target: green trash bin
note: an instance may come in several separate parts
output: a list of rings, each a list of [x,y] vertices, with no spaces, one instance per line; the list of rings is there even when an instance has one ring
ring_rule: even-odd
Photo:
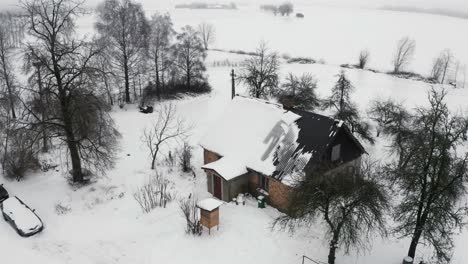
[[[265,197],[260,195],[260,196],[257,197],[258,203],[258,208],[265,208]]]

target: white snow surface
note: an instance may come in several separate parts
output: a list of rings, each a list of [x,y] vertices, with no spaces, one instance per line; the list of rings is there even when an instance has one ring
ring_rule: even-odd
[[[239,162],[235,159],[234,159],[227,157],[222,157],[222,158],[216,161],[207,164],[201,167],[205,169],[210,169],[215,171],[226,180],[230,180],[237,177],[242,175],[248,172],[246,168],[245,164]]]
[[[271,175],[275,169],[273,162],[274,154],[278,145],[284,137],[291,127],[294,121],[300,118],[300,116],[283,109],[282,105],[272,103],[257,99],[237,96],[232,101],[226,108],[220,118],[215,123],[210,126],[207,133],[200,143],[203,148],[217,153],[231,161],[236,161],[236,164],[242,164],[251,169],[266,175]],[[233,162],[225,162],[229,164]]]
[[[22,230],[23,232],[27,233],[35,231],[40,228],[42,224],[39,218],[29,209],[23,204],[15,197],[11,197],[2,202],[3,208],[3,213],[7,214],[15,223],[18,229]]]
[[[173,263],[237,264],[242,263],[272,264],[301,263],[302,254],[324,262],[327,258],[328,246],[323,225],[319,222],[292,235],[285,232],[271,229],[271,222],[282,213],[270,207],[262,210],[256,208],[256,201],[247,198],[246,207],[228,203],[221,206],[220,231],[198,237],[184,234],[185,222],[176,201],[169,203],[167,209],[158,208],[148,214],[143,214],[133,198],[133,191],[155,173],[149,169],[148,153],[141,141],[143,130],[155,118],[155,114],[141,115],[135,105],[129,105],[125,110],[115,109],[112,115],[122,136],[115,168],[108,171],[97,183],[81,188],[70,187],[65,179],[67,168],[64,164],[67,152],[58,150],[50,156],[51,160],[62,165],[58,171],[34,172],[20,182],[0,180],[11,195],[18,195],[37,211],[48,228],[36,236],[26,239],[20,238],[8,224],[0,222],[0,262],[13,264],[36,263],[64,264]],[[300,74],[310,71],[318,80],[318,94],[322,97],[328,96],[341,69],[335,65],[347,62],[354,63],[360,50],[367,47],[373,55],[369,67],[385,70],[391,70],[390,64],[397,39],[407,35],[415,39],[418,45],[415,59],[408,69],[428,74],[434,57],[443,49],[450,48],[463,65],[468,62],[468,38],[463,33],[468,27],[468,20],[421,14],[372,10],[355,10],[308,6],[305,10],[300,6],[295,7],[306,14],[306,19],[276,17],[259,11],[257,5],[247,10],[226,11],[208,10],[173,10],[174,1],[140,0],[148,13],[170,11],[177,29],[186,24],[194,26],[203,21],[215,24],[217,36],[214,48],[252,50],[264,39],[273,50],[295,56],[308,56],[325,59],[330,65],[302,65],[294,64],[281,66],[282,79],[289,72]],[[195,147],[219,117],[230,101],[230,67],[214,67],[214,62],[227,61],[238,63],[243,56],[210,51],[208,58],[209,81],[213,88],[212,94],[175,101],[178,114],[194,124],[190,141]],[[427,105],[427,93],[431,85],[421,82],[394,78],[387,75],[358,70],[347,70],[348,76],[356,88],[352,97],[363,114],[372,99],[394,98],[410,108]],[[369,250],[351,251],[349,255],[339,250],[337,254],[337,264],[400,264],[408,249],[409,240],[390,235],[384,239],[375,237]],[[175,168],[167,168],[162,161],[158,161],[158,169],[173,181],[179,198],[193,194],[201,199],[211,197],[206,188],[206,178],[201,168],[203,161],[202,148],[195,148],[193,163],[197,177],[184,174]],[[465,226],[455,234],[452,264],[466,264],[468,260],[468,231]],[[449,86],[447,100],[451,110],[462,113],[467,112],[468,89],[454,89]],[[388,157],[388,140],[379,137],[374,146],[364,145],[370,156],[386,161]],[[94,17],[90,15],[80,19],[78,32],[90,35],[93,29]],[[415,263],[419,263],[421,254],[428,260],[431,251],[420,244]],[[245,88],[239,85],[236,92],[243,94]],[[69,209],[59,214],[59,205]],[[170,149],[179,148],[178,144],[171,144]]]
[[[200,208],[204,210],[210,211],[210,212],[217,208],[219,208],[224,202],[214,198],[207,198],[198,202],[197,205]]]

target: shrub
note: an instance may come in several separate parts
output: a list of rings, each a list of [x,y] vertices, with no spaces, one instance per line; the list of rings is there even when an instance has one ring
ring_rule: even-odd
[[[192,170],[191,163],[192,153],[193,147],[191,146],[186,142],[184,142],[181,152],[179,156],[179,164],[183,172],[189,172]]]
[[[176,195],[170,191],[169,188],[172,182],[167,179],[163,176],[157,173],[156,175],[150,179],[134,193],[134,197],[140,206],[144,213],[148,213],[152,210],[157,207],[161,207],[165,208],[167,203],[173,200]]]
[[[7,178],[13,178],[19,181],[25,174],[29,170],[34,170],[40,168],[38,157],[37,157],[39,150],[34,141],[34,136],[32,131],[25,128],[21,128],[13,131],[8,132],[6,144],[3,148],[4,149],[3,158],[3,165],[4,173]]]
[[[179,203],[180,209],[181,209],[186,220],[186,232],[187,234],[196,235],[201,235],[202,233],[202,226],[201,226],[199,214],[198,209],[196,205],[197,205],[198,200],[190,195],[188,198],[180,200]]]

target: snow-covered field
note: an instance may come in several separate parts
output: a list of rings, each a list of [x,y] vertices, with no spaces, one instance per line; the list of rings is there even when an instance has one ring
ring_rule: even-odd
[[[106,177],[91,185],[78,189],[71,188],[63,177],[67,168],[60,167],[55,171],[33,173],[22,182],[4,182],[11,195],[17,195],[40,215],[45,225],[44,231],[36,236],[26,239],[19,237],[9,225],[0,220],[0,263],[117,263],[221,263],[226,264],[249,263],[270,264],[301,263],[301,256],[305,255],[324,261],[328,252],[327,242],[322,239],[324,234],[320,224],[300,231],[294,235],[271,229],[272,220],[280,213],[273,208],[257,209],[254,201],[248,200],[246,207],[227,203],[221,207],[220,230],[198,237],[186,236],[184,220],[176,200],[165,209],[158,208],[149,214],[143,214],[132,194],[152,173],[146,151],[141,141],[142,132],[156,116],[139,114],[135,105],[128,105],[125,110],[115,109],[112,114],[122,135],[116,167],[108,172]],[[305,20],[278,18],[251,9],[236,11],[174,11],[166,3],[163,10],[170,10],[177,26],[189,23],[195,25],[204,19],[216,24],[218,34],[215,46],[219,48],[252,50],[261,39],[267,40],[276,51],[296,56],[305,55],[324,59],[333,65],[282,65],[282,74],[312,72],[318,80],[318,93],[322,96],[328,95],[340,69],[332,64],[353,62],[360,48],[368,47],[373,53],[372,67],[387,69],[396,40],[406,34],[417,39],[418,50],[413,68],[423,73],[427,72],[430,63],[439,50],[449,47],[468,63],[468,38],[459,32],[468,29],[466,20],[414,14],[397,14],[359,9],[351,14],[345,10],[308,7]],[[178,113],[193,126],[189,141],[195,146],[193,163],[197,177],[181,173],[176,169],[171,171],[161,163],[159,169],[173,181],[178,197],[185,197],[192,193],[202,198],[211,196],[206,192],[206,180],[200,168],[202,164],[202,150],[197,144],[208,128],[230,100],[230,67],[208,67],[209,81],[213,88],[212,94],[175,101]],[[353,98],[364,112],[369,101],[375,98],[393,97],[403,101],[409,107],[426,104],[426,96],[430,85],[420,82],[398,79],[387,75],[348,69],[347,73],[356,88]],[[371,251],[352,252],[348,257],[339,252],[337,262],[343,264],[371,264],[375,263],[398,264],[406,253],[408,241],[392,237],[382,240],[377,238]],[[468,89],[449,89],[448,99],[452,110],[467,112]],[[468,230],[457,236],[453,264],[467,263],[468,257],[465,248],[468,241]],[[207,63],[227,60],[238,61],[243,57],[219,52],[210,52]],[[380,139],[374,147],[368,146],[369,155],[385,157],[385,142]],[[88,32],[92,27],[92,18],[80,20],[80,32]],[[158,1],[145,1],[144,5],[150,12],[159,8]],[[66,157],[65,153],[57,153],[50,160],[59,162]],[[437,38],[427,29],[436,27]],[[401,23],[398,28],[392,22],[397,20]],[[341,43],[345,37],[351,40]],[[238,92],[243,93],[243,88],[239,87]]]
[[[257,48],[260,41],[266,41],[270,48],[282,55],[287,54],[291,56],[307,56],[318,60],[322,59],[329,64],[338,65],[346,63],[356,63],[359,53],[363,49],[368,49],[372,55],[368,66],[382,71],[392,70],[391,63],[398,40],[407,35],[416,41],[416,50],[413,61],[407,69],[425,75],[429,74],[435,57],[444,49],[451,49],[456,59],[460,61],[460,67],[468,63],[468,40],[463,32],[468,31],[468,20],[434,15],[376,10],[372,9],[331,7],[300,3],[295,5],[295,11],[305,13],[305,19],[298,19],[294,16],[288,17],[275,16],[259,10],[260,1],[249,1],[239,5],[239,10],[200,10],[174,9],[174,3],[185,2],[192,2],[181,0],[165,1],[157,0],[153,1],[145,0],[140,0],[149,17],[156,12],[169,12],[173,19],[175,27],[179,28],[187,24],[195,26],[202,22],[208,22],[214,24],[216,28],[216,39],[213,48],[253,51]],[[83,33],[93,31],[93,18],[85,17],[80,24]],[[91,5],[96,5],[96,1],[87,1]]]

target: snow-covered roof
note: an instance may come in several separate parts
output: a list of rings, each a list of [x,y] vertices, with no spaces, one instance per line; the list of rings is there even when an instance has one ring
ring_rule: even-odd
[[[245,165],[237,160],[229,157],[224,157],[214,162],[206,164],[207,165],[202,166],[203,169],[210,169],[215,171],[225,179],[230,180],[234,178],[242,175],[248,172]]]
[[[291,126],[300,116],[283,109],[282,105],[276,104],[261,100],[237,96],[231,102],[227,107],[221,117],[214,125],[205,136],[200,143],[205,149],[213,151],[217,153],[231,161],[235,160],[238,164],[269,176],[274,172],[275,168],[273,161],[274,154],[278,145],[287,133]]]
[[[293,185],[295,181],[293,178],[300,174],[311,160],[320,160],[321,156],[336,136],[339,130],[344,126],[342,121],[306,111],[295,110],[289,111],[284,109],[282,105],[258,99],[237,96],[230,102],[219,120],[211,127],[200,143],[203,148],[216,153],[223,157],[219,160],[202,167],[214,170],[227,180],[240,176],[249,169],[277,179],[288,185]],[[356,141],[359,147],[365,152],[361,145]]]
[[[209,198],[202,200],[197,203],[197,207],[203,209],[203,210],[212,211],[221,206],[224,202],[214,198]]]

